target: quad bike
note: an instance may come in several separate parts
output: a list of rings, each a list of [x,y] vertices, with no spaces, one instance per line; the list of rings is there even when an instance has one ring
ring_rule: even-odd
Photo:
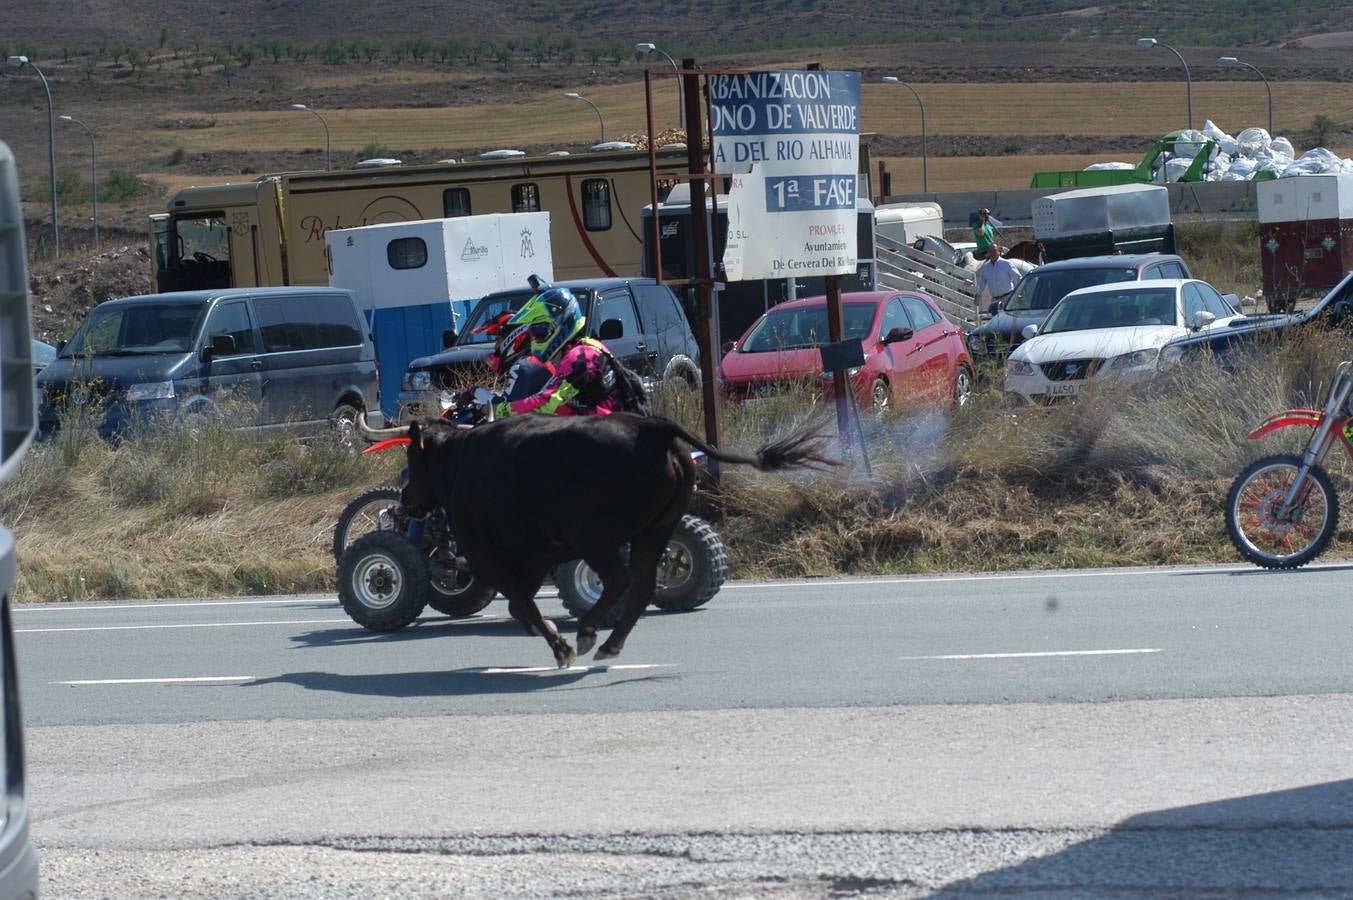
[[[1335,444],[1340,442],[1353,458],[1353,362],[1345,361],[1337,369],[1321,409],[1290,409],[1269,417],[1248,436],[1252,441],[1289,426],[1309,426],[1314,430],[1302,455],[1280,454],[1258,459],[1239,474],[1228,492],[1225,513],[1229,536],[1243,557],[1264,568],[1296,568],[1317,558],[1326,548],[1336,532],[1339,511],[1338,496],[1322,463]]]
[[[334,532],[333,551],[338,564],[338,595],[345,610],[355,622],[373,631],[394,631],[413,623],[427,605],[450,617],[470,616],[484,609],[495,597],[495,590],[475,577],[457,551],[455,538],[440,508],[421,520],[404,514],[398,487],[370,490],[351,501],[340,516]],[[688,514],[681,521],[659,563],[653,606],[666,611],[688,611],[709,602],[727,578],[727,559],[723,541],[707,521]],[[564,607],[577,618],[585,614],[600,599],[601,578],[579,559],[558,565],[552,574]],[[474,426],[489,420],[480,404],[456,408],[449,397],[443,397],[444,417]],[[370,454],[401,446],[408,440],[396,438],[376,443],[362,451]],[[609,627],[617,622],[625,604],[619,603],[602,624]],[[696,451],[691,456],[700,466],[705,455]]]

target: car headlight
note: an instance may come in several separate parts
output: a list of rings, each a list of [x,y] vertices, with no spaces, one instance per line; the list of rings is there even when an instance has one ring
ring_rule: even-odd
[[[1014,376],[1032,376],[1035,372],[1035,368],[1033,364],[1026,360],[1018,360],[1014,361],[1010,361],[1007,366],[1007,375]]]
[[[132,402],[139,401],[173,399],[176,395],[172,381],[164,381],[160,382],[135,384],[128,388],[125,395],[127,400]]]
[[[1183,346],[1170,346],[1168,345],[1161,350],[1157,363],[1158,371],[1164,372],[1175,368],[1179,363],[1182,358],[1184,351]]]
[[[431,377],[429,372],[425,371],[414,371],[406,374],[401,388],[406,391],[427,391],[431,389]]]
[[[1107,368],[1114,370],[1120,370],[1150,365],[1155,363],[1159,354],[1159,348],[1148,348],[1115,357],[1109,361]]]

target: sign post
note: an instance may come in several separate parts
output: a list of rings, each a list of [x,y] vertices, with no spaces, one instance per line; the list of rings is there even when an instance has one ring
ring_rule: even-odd
[[[830,341],[844,340],[838,276],[857,272],[857,211],[860,103],[860,73],[809,69],[710,75],[713,170],[731,174],[726,245],[722,260],[727,281],[826,276]],[[848,375],[842,368],[833,373],[839,427],[843,441],[849,438]]]

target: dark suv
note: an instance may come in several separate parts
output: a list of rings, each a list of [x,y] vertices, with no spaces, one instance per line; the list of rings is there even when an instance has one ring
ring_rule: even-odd
[[[682,307],[672,289],[649,278],[604,278],[560,282],[555,285],[571,289],[580,302],[586,321],[586,334],[596,338],[607,324],[605,345],[628,366],[636,371],[650,388],[667,379],[680,378],[691,388],[699,388],[700,378],[698,347]],[[460,334],[447,333],[449,348],[441,353],[412,360],[403,376],[399,397],[399,419],[401,423],[439,411],[438,397],[442,391],[487,383],[493,378],[483,362],[495,345],[493,336],[475,330],[506,310],[518,309],[536,292],[526,287],[487,295],[474,307]]]
[[[978,366],[986,359],[1001,364],[1010,351],[1023,342],[1023,329],[1031,324],[1041,326],[1051,311],[1068,293],[1081,288],[1116,282],[1171,278],[1193,278],[1189,268],[1178,255],[1152,253],[1087,257],[1056,261],[1038,267],[1025,276],[1007,300],[991,309],[993,317],[968,334],[968,349]]]

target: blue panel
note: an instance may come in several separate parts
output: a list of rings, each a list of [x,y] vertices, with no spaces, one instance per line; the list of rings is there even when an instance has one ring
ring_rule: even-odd
[[[410,361],[416,358],[433,354],[441,351],[441,337],[444,331],[452,325],[451,305],[443,300],[433,304],[367,311],[372,323],[373,337],[380,370],[380,387],[383,411],[388,418],[397,418],[400,383]]]

